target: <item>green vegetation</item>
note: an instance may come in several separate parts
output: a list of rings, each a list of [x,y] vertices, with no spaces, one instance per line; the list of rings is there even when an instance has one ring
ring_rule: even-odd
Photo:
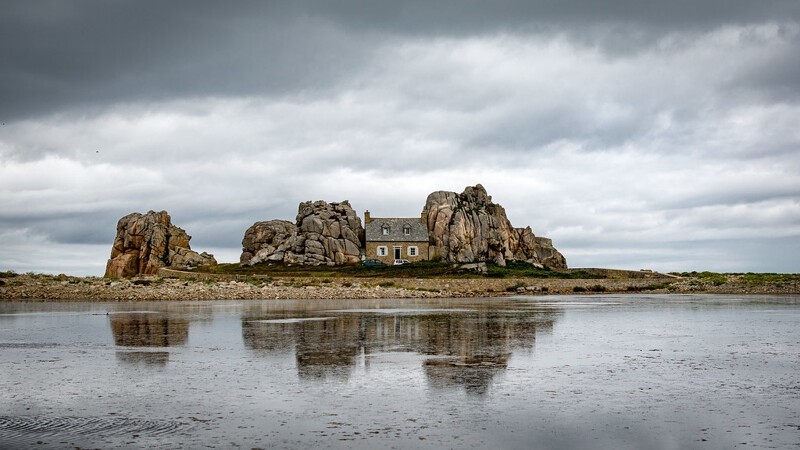
[[[373,278],[479,278],[487,276],[493,278],[546,278],[569,279],[592,279],[605,278],[582,271],[561,271],[548,268],[539,268],[527,262],[508,262],[505,268],[487,262],[487,275],[482,275],[472,270],[458,268],[451,263],[439,261],[422,261],[396,266],[387,266],[383,267],[356,265],[336,266],[309,266],[278,264],[259,264],[252,266],[241,266],[237,264],[220,264],[213,266],[205,266],[197,269],[198,272],[218,274],[240,275],[246,277],[270,276],[275,277],[318,277],[329,281],[338,277]]]
[[[506,267],[502,267],[492,264],[487,264],[488,276],[494,278],[545,278],[568,279],[600,279],[605,277],[599,275],[595,275],[582,270],[578,271],[562,271],[550,269],[549,267],[539,268],[529,263],[522,261],[511,261],[506,263]]]
[[[697,285],[709,284],[715,286],[719,286],[725,284],[732,284],[750,286],[754,286],[770,284],[783,285],[800,283],[800,274],[759,273],[718,273],[705,271],[701,272],[681,272],[680,276],[691,279],[690,284]]]
[[[698,272],[684,273],[681,276],[694,278],[695,283],[691,284],[710,284],[715,286],[719,286],[726,283],[728,281],[728,277],[724,274],[722,274],[711,272],[706,271],[702,272]]]
[[[7,271],[3,272],[0,272],[0,278],[12,278],[18,276],[18,275],[16,272],[12,271]]]
[[[789,274],[767,273],[747,273],[742,275],[741,273],[739,281],[745,284],[750,285],[773,284],[771,283],[780,284],[795,284],[800,283],[800,274]]]

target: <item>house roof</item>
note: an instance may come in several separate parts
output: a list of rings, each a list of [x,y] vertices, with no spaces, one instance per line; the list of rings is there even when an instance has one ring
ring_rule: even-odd
[[[419,217],[414,218],[371,218],[370,222],[365,225],[366,242],[428,242],[428,232],[426,224],[422,223]],[[388,234],[383,235],[383,227],[388,227]],[[408,227],[409,233],[407,236],[404,231]]]

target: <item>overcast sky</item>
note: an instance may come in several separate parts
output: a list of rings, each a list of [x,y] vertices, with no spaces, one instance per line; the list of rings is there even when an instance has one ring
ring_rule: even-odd
[[[368,208],[374,216],[417,216],[430,192],[483,184],[517,228],[530,225],[536,235],[550,237],[572,267],[610,267],[631,269],[800,272],[800,3],[795,0],[551,1],[301,1],[267,2],[3,0],[0,15],[0,269],[102,276],[119,218],[133,211],[166,210],[192,237],[192,249],[214,253],[221,262],[237,262],[243,233],[253,222],[278,218],[294,220],[298,203],[306,200],[349,201],[360,215]]]

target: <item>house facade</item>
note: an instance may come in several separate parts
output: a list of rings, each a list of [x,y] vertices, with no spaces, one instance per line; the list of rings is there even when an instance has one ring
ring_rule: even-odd
[[[365,259],[378,259],[387,264],[392,264],[395,259],[405,259],[411,262],[429,260],[429,240],[426,219],[427,214],[424,210],[420,217],[412,218],[387,218],[371,217],[370,212],[366,210],[364,214],[365,224]]]

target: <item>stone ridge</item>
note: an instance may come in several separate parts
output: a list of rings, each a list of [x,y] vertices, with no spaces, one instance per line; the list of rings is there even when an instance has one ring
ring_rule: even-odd
[[[165,211],[156,212],[151,210],[145,215],[135,212],[123,217],[118,221],[117,230],[110,257],[107,263],[105,277],[116,278],[123,278],[141,275],[156,274],[160,267],[190,268],[208,264],[216,264],[214,257],[204,252],[200,254],[191,250],[189,243],[191,237],[182,229],[172,224],[170,215]]]

